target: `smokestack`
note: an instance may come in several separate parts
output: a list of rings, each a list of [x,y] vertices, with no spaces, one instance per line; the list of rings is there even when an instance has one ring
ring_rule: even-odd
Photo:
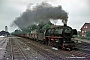
[[[5,26],[5,31],[8,32],[8,28],[9,27]]]
[[[65,25],[63,26],[67,26],[67,19],[63,20],[62,19],[62,23]]]

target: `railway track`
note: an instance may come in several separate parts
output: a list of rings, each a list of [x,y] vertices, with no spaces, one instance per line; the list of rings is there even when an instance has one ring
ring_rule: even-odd
[[[58,56],[60,58],[65,60],[72,60],[73,59],[73,60],[76,60],[76,59],[85,59],[85,60],[90,60],[90,54],[85,53],[80,51],[73,50],[73,51],[64,51],[64,50],[59,50],[60,52],[63,52],[65,54],[69,55],[69,56],[64,56],[58,53],[54,53],[53,51],[50,50],[51,51],[47,50],[48,51],[48,53],[52,53],[53,55]],[[39,49],[37,48],[39,50],[40,49],[45,51],[45,49],[43,47],[41,47],[38,44],[37,47],[39,47]],[[32,44],[32,42],[29,42],[27,41],[28,43],[27,44],[29,45],[29,44]],[[36,46],[36,44],[33,44],[34,45]],[[26,40],[23,40],[25,42]],[[28,44],[28,43],[30,43]],[[49,55],[47,54],[49,56]]]
[[[28,60],[24,53],[18,45],[17,43],[16,45],[16,43],[11,37],[10,41],[11,53],[10,57],[11,55],[11,60]]]
[[[60,53],[62,52],[70,56],[67,56],[69,57],[63,56],[60,54],[55,53],[51,51],[48,51],[60,57],[61,58],[66,59],[64,60],[68,59],[66,60],[72,60],[69,58],[74,58],[75,60],[78,59],[85,59],[90,60],[90,54],[84,53],[85,52],[75,51],[76,50],[70,51],[60,50],[59,49]],[[71,53],[71,57],[70,55]],[[42,49],[43,49],[43,48],[42,47]]]
[[[11,49],[9,51],[10,57],[9,55],[10,58],[6,60],[31,60],[34,59],[33,58],[37,60],[43,60],[41,59],[46,60],[90,60],[90,54],[85,53],[80,51],[72,50],[74,51],[69,51],[61,50],[53,51],[50,46],[46,47],[46,45],[41,44],[35,41],[31,41],[28,39],[18,38],[12,39],[14,38],[8,38],[10,39],[8,44],[9,44],[10,47],[7,49]],[[35,51],[38,51],[37,52],[37,54],[35,54]],[[38,54],[40,54],[39,58],[38,59]],[[33,52],[32,54],[32,49],[33,50],[36,50],[34,51]],[[32,59],[31,58],[32,55],[33,57]],[[44,46],[41,46],[42,45]]]
[[[68,52],[76,56],[85,58],[90,60],[90,54],[89,54],[82,52],[73,50],[73,51]]]
[[[32,48],[29,48],[28,46],[27,47],[25,43],[20,42],[17,38],[9,38],[9,42],[7,43],[7,46],[6,46],[6,52],[4,58],[2,60],[48,60],[48,59],[47,59],[44,57],[42,55],[38,54],[37,52],[32,49]],[[49,59],[49,60],[51,60]]]
[[[71,58],[74,59],[72,58],[77,59],[81,59],[86,60],[90,60],[90,54],[88,54],[78,51],[72,50],[74,51],[69,51],[60,50],[60,51],[64,52],[62,53],[71,54],[71,57],[67,57],[67,58]]]
[[[42,55],[46,57],[47,58],[49,59],[47,60],[68,60],[68,58],[65,58],[67,57],[61,54],[59,54],[47,49],[45,49],[41,46],[35,43],[32,42],[34,41],[30,41],[30,42],[27,40],[21,39],[23,40],[19,40],[25,43],[26,44],[31,47]]]

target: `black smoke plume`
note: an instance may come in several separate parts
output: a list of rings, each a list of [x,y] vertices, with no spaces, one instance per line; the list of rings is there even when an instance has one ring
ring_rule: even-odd
[[[29,25],[36,24],[40,24],[38,23],[43,22],[48,23],[46,22],[51,20],[50,19],[56,20],[59,19],[63,20],[67,22],[68,15],[66,11],[64,11],[60,5],[56,7],[55,7],[48,3],[43,2],[39,4],[38,3],[35,7],[34,5],[31,9],[26,9],[26,11],[21,14],[21,16],[15,19],[14,22],[17,26],[21,29],[28,27]]]

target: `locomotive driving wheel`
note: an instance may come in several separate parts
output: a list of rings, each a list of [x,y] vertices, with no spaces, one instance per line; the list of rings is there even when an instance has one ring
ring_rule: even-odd
[[[48,42],[49,47],[50,46],[54,46],[54,42],[50,39]]]

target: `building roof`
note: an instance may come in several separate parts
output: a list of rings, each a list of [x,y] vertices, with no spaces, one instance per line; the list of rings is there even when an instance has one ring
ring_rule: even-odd
[[[80,31],[84,26],[85,25],[86,25],[90,27],[90,23],[86,23],[81,27]]]
[[[90,23],[85,23],[89,26],[90,26]]]

